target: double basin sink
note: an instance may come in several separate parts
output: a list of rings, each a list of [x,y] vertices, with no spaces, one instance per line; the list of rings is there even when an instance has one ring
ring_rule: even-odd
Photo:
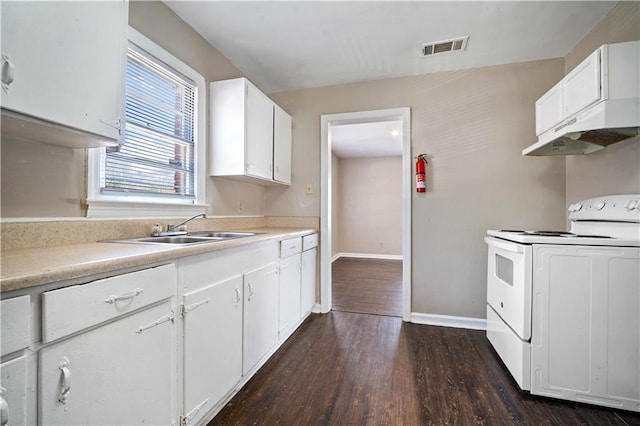
[[[111,240],[105,242],[129,243],[150,244],[162,244],[185,245],[200,244],[216,242],[239,238],[254,236],[260,234],[253,232],[227,231],[201,231],[199,232],[192,232],[187,234],[181,235],[150,237],[140,237],[127,239]]]

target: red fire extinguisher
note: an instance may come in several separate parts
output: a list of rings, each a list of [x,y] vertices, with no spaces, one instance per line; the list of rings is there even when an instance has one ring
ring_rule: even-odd
[[[417,156],[416,167],[416,192],[421,193],[426,192],[426,188],[425,167],[427,163],[428,165],[426,154],[421,154]]]

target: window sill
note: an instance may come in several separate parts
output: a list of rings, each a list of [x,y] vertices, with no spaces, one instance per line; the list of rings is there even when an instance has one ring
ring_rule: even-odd
[[[197,214],[206,213],[207,204],[186,204],[162,202],[122,201],[87,199],[84,202],[87,207],[87,212],[86,217],[93,218],[143,217],[178,217],[191,216]]]

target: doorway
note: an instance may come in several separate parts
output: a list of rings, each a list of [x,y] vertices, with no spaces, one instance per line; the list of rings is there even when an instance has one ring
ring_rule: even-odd
[[[321,215],[320,300],[321,312],[326,313],[332,309],[332,269],[334,234],[336,225],[332,207],[336,201],[334,192],[332,188],[334,183],[333,179],[332,141],[340,132],[342,126],[371,123],[398,122],[401,159],[400,162],[402,171],[401,182],[401,225],[399,229],[402,235],[400,239],[401,255],[395,255],[396,263],[401,263],[401,315],[405,321],[409,321],[411,309],[411,285],[410,281],[411,273],[411,235],[410,228],[411,173],[412,167],[410,149],[410,108],[398,108],[397,109],[366,111],[350,113],[325,115],[321,116]],[[394,259],[393,255],[386,259]],[[380,241],[381,247],[385,242]]]

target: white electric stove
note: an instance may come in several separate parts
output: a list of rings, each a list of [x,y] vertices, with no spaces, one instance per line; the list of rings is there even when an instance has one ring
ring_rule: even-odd
[[[520,387],[534,394],[636,411],[640,412],[640,193],[593,198],[569,206],[570,231],[489,230],[485,240],[488,245],[487,306],[487,337]]]

